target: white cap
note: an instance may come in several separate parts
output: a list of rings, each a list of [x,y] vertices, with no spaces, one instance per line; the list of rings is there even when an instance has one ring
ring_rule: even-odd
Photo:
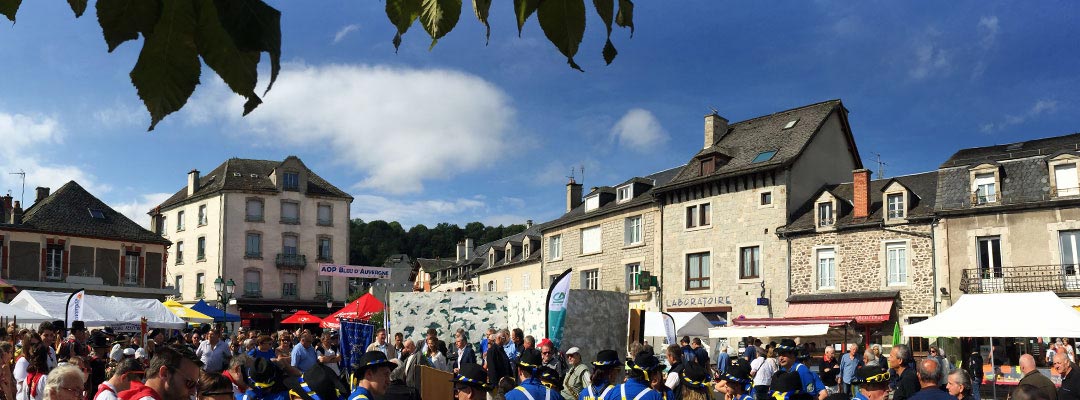
[[[143,348],[139,348],[135,353],[135,357],[136,359],[140,359],[147,358],[147,353],[145,349]]]
[[[126,356],[133,356],[136,354],[136,350],[129,347],[130,348],[127,348],[123,349],[123,355]]]
[[[577,347],[572,347],[568,349],[565,354],[567,355],[578,354],[580,351],[581,350]]]

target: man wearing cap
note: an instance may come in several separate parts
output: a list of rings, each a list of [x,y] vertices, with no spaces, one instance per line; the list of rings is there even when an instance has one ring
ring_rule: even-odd
[[[533,348],[522,352],[517,363],[518,376],[520,384],[512,390],[505,394],[506,400],[563,400],[563,398],[558,392],[543,385],[539,378],[539,374],[538,370],[542,365],[541,354]]]
[[[454,376],[453,383],[454,394],[456,400],[481,400],[486,399],[486,393],[491,391],[492,387],[488,385],[488,378],[487,374],[482,367],[474,363],[462,363],[457,367],[457,371]]]
[[[298,377],[289,377],[284,380],[284,384],[289,390],[290,398],[298,398],[302,400],[335,400],[344,399],[349,392],[349,388],[340,380],[332,369],[325,365],[320,364],[316,364],[309,369],[302,375]]]
[[[663,366],[655,356],[646,352],[642,352],[637,354],[632,361],[628,360],[626,363],[628,378],[625,382],[617,386],[604,397],[604,400],[662,400],[662,394],[650,388],[651,379],[654,375],[662,373]]]
[[[582,356],[578,347],[572,347],[567,350],[566,355],[569,366],[564,378],[563,385],[564,388],[561,393],[564,399],[572,400],[578,398],[583,388],[589,384],[590,376],[590,372],[587,366],[582,363]]]
[[[97,386],[97,390],[92,400],[118,400],[117,393],[130,389],[132,382],[140,382],[142,378],[144,371],[141,363],[133,359],[128,359],[118,363],[113,369],[111,378]]]
[[[812,395],[816,394],[819,399],[822,400],[829,395],[824,384],[816,374],[810,371],[810,369],[797,360],[799,348],[792,339],[783,339],[776,347],[780,368],[776,373],[798,373],[801,383],[800,389],[804,392]]]
[[[63,343],[57,353],[57,357],[59,361],[67,361],[70,357],[75,356],[90,357],[90,349],[87,343],[89,337],[88,332],[83,321],[73,321],[70,330],[74,338]]]
[[[358,381],[355,390],[348,396],[348,400],[374,400],[376,396],[381,397],[385,394],[390,385],[390,373],[395,366],[392,362],[388,361],[384,353],[377,351],[367,351],[353,366],[354,380]]]
[[[867,366],[857,369],[855,378],[852,382],[858,386],[859,393],[855,394],[854,399],[861,400],[887,400],[889,389],[890,374],[886,367],[880,366]]]

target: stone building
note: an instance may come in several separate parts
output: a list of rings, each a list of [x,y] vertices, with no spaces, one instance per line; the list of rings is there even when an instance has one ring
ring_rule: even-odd
[[[328,299],[342,305],[348,294],[347,278],[319,276],[319,263],[344,264],[348,263],[349,207],[353,198],[313,172],[298,157],[290,156],[282,161],[258,160],[231,158],[204,176],[195,169],[188,174],[186,185],[150,212],[154,231],[173,241],[174,246],[167,259],[168,279],[177,286],[180,302],[191,303],[203,299],[212,304],[221,304],[213,284],[218,278],[235,283],[236,308],[230,308],[230,312],[239,312],[256,327],[269,328],[295,310],[325,311]]]
[[[680,172],[681,166],[642,177],[634,177],[613,187],[595,187],[582,199],[582,185],[573,181],[567,184],[566,214],[544,225],[543,234],[544,251],[543,274],[546,278],[544,287],[567,269],[572,269],[572,288],[623,292],[628,293],[631,307],[653,311],[659,310],[657,288],[639,285],[639,278],[642,272],[659,275],[660,243],[661,231],[659,208],[652,195],[653,188],[668,182]]]
[[[892,343],[893,325],[898,322],[904,325],[924,319],[935,314],[933,246],[933,216],[937,185],[937,171],[870,181],[870,170],[854,170],[852,182],[826,185],[797,211],[789,225],[777,232],[789,245],[791,290],[784,319],[788,321],[819,322],[834,324],[848,324],[864,335],[867,343]]]
[[[95,197],[74,181],[70,181],[51,194],[49,188],[38,187],[34,204],[25,210],[10,195],[2,197],[0,204],[0,278],[21,289],[71,292],[84,289],[90,294],[113,296],[163,299],[177,293],[168,285],[163,264],[170,241],[140,226]]]
[[[846,181],[852,170],[863,167],[847,121],[847,112],[840,100],[831,100],[730,124],[716,113],[705,116],[704,145],[687,163],[672,181],[653,189],[660,208],[662,258],[660,266],[663,309],[671,311],[700,311],[712,319],[746,317],[771,317],[784,315],[789,289],[787,245],[776,234],[776,229],[792,222],[791,218],[824,184]]]
[[[525,231],[474,247],[472,238],[466,239],[457,245],[456,257],[452,259],[419,259],[418,273],[414,282],[414,291],[425,292],[462,291],[506,292],[541,289],[544,285],[541,269],[540,225],[527,221]]]

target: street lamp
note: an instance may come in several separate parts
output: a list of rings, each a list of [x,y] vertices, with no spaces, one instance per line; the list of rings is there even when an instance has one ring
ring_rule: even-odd
[[[331,309],[333,306],[334,302],[332,298],[330,297],[328,297],[326,301],[326,303],[327,309]]]
[[[235,283],[233,279],[229,279],[226,283],[220,276],[214,281],[215,290],[219,295],[219,299],[221,299],[222,311],[225,312],[230,298],[235,292]]]

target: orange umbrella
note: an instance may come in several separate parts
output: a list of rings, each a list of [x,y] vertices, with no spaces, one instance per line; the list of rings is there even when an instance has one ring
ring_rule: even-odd
[[[301,310],[281,321],[281,324],[307,324],[312,323],[317,324],[323,321],[318,317],[312,315],[306,311]]]

